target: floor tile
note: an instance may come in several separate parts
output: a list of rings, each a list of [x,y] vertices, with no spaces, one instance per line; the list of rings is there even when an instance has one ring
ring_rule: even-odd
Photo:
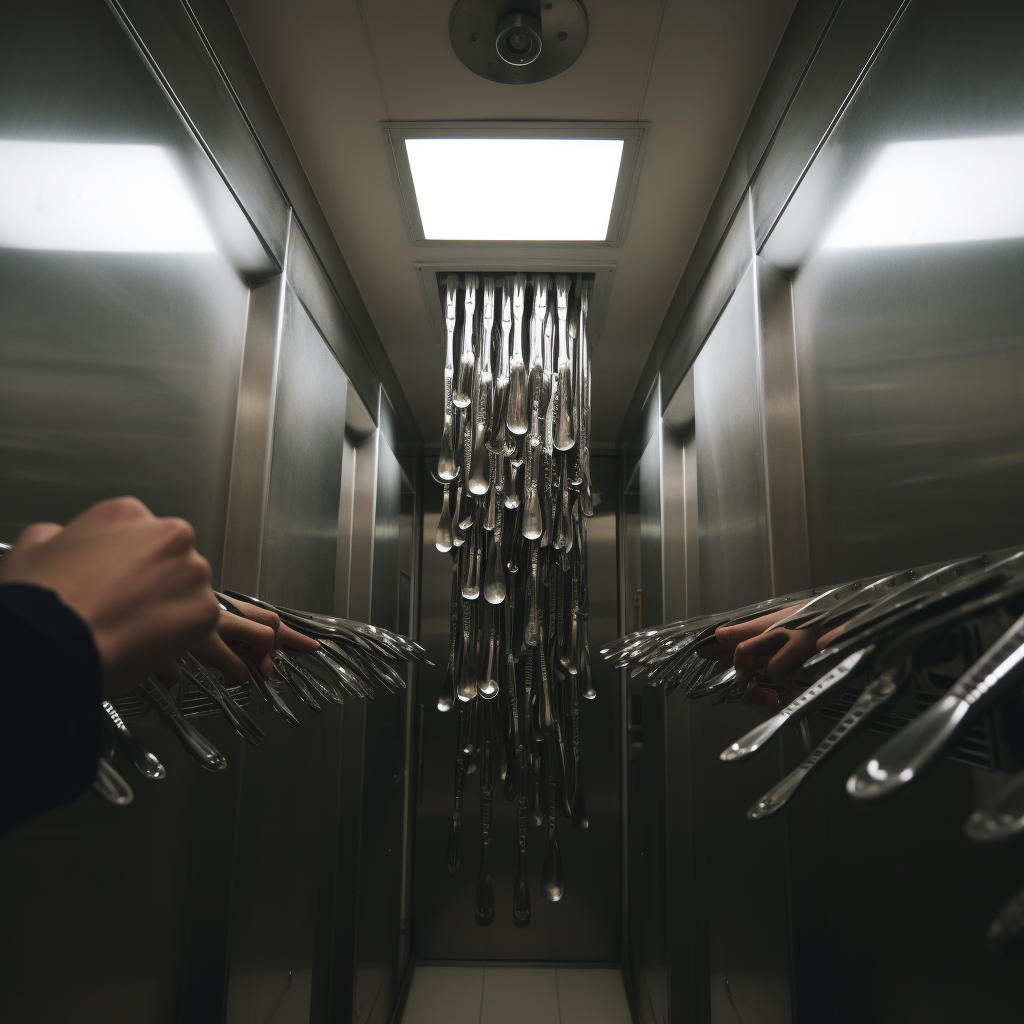
[[[621,971],[616,968],[556,968],[561,1024],[632,1024]]]
[[[437,966],[416,966],[414,972],[401,1024],[479,1024],[484,971],[483,967]]]
[[[558,995],[554,968],[512,967],[488,967],[484,971],[482,1010],[480,1020],[481,1024],[559,1024]]]

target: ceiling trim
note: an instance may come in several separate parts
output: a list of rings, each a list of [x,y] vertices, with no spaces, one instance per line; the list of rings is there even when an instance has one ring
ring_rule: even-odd
[[[435,248],[544,248],[621,247],[624,243],[650,127],[650,122],[569,121],[439,121],[405,122],[386,121],[380,123],[388,161],[404,227],[411,245]],[[528,241],[512,240],[498,241],[425,239],[417,204],[411,171],[404,141],[408,138],[544,138],[623,139],[624,145],[606,238],[600,241]]]
[[[596,347],[602,334],[617,262],[583,263],[571,260],[529,258],[518,260],[464,260],[418,261],[414,263],[428,317],[438,346],[443,347],[447,342],[447,330],[441,300],[438,275],[473,273],[500,276],[513,273],[548,274],[564,273],[592,278],[587,314],[587,340],[591,353]]]

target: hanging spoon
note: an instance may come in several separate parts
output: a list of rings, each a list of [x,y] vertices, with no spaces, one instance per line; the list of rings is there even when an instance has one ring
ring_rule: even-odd
[[[478,281],[477,276],[473,274],[466,274],[465,280],[463,340],[457,381],[453,396],[453,404],[462,409],[471,405],[473,380],[475,362],[474,358],[473,335],[474,314]]]

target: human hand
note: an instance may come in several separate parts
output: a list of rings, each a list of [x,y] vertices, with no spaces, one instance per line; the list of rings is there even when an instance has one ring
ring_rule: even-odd
[[[805,605],[807,601],[799,601],[787,606],[750,620],[738,624],[718,627],[715,632],[716,641],[724,649],[733,650],[741,643],[761,634],[776,623],[793,614]]]
[[[9,554],[0,561],[0,582],[25,582],[52,590],[90,626],[103,671],[103,694],[108,699],[127,693],[146,677],[209,634],[217,621],[218,607],[211,586],[211,571],[208,562],[196,551],[194,529],[182,519],[156,517],[140,500],[130,497],[120,497],[97,503],[63,527],[50,523],[35,523],[22,531]]]
[[[285,646],[303,652],[314,651],[319,645],[317,641],[309,638],[284,624],[276,613],[239,601],[231,602],[243,615],[221,610],[215,631],[201,643],[192,648],[192,652],[203,664],[221,671],[230,685],[241,683],[249,677],[248,661],[265,677],[272,677],[274,669],[270,654],[276,647]]]
[[[817,651],[818,630],[814,629],[792,630],[783,628],[763,632],[757,636],[739,643],[735,649],[733,662],[737,670],[737,680],[746,681],[760,668],[773,682],[787,684],[798,667]]]

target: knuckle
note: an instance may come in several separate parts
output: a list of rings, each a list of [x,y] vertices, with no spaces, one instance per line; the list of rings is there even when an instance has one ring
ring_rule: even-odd
[[[175,517],[168,517],[161,520],[161,529],[167,543],[176,550],[187,549],[193,547],[195,542],[195,532],[192,526],[186,520]]]
[[[112,498],[100,503],[98,507],[108,514],[112,519],[125,519],[140,518],[152,514],[147,506],[139,498],[129,495],[125,495]]]

